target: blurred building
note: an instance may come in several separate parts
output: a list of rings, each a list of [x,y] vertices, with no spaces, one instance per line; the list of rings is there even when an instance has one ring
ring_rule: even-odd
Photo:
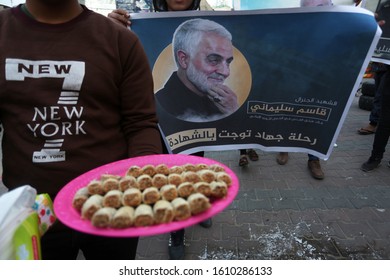
[[[0,10],[4,9],[5,8],[12,7],[25,2],[24,0],[0,0]]]

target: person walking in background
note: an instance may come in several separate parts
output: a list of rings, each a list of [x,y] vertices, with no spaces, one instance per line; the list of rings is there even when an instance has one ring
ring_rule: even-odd
[[[138,156],[163,153],[158,127],[153,89],[153,78],[143,46],[133,32],[90,10],[75,0],[27,0],[26,3],[0,12],[0,61],[3,66],[0,71],[0,121],[3,126],[3,181],[8,190],[27,184],[36,189],[38,193],[48,193],[53,200],[64,185],[85,172],[111,162]],[[41,239],[42,259],[76,259],[80,249],[86,259],[135,259],[138,242],[138,238],[114,238],[85,234],[74,230],[57,221]]]
[[[381,105],[381,112],[374,139],[371,155],[367,161],[361,165],[361,169],[366,172],[370,172],[377,168],[380,164],[387,146],[388,141],[390,134],[390,79],[389,70],[387,70],[382,77],[380,85],[378,90],[382,96]],[[390,167],[390,163],[388,163],[389,168]],[[388,64],[386,68],[389,68]]]
[[[239,152],[240,152],[239,165],[241,167],[249,165],[249,163],[248,156],[251,161],[258,161],[259,159],[259,157],[257,153],[254,149],[240,149]]]
[[[371,155],[368,160],[361,165],[361,170],[365,172],[369,172],[379,167],[383,158],[390,135],[390,75],[389,71],[390,65],[388,64],[384,64],[385,69],[382,76],[381,76],[379,85],[377,89],[381,97],[380,110],[380,114],[378,123],[376,129]],[[384,19],[383,15],[388,16],[390,11],[389,8],[388,1],[381,4],[381,8],[377,10],[381,12],[381,15],[375,14],[376,18],[380,27],[387,23]],[[390,167],[390,162],[387,163],[388,167]]]
[[[382,79],[388,69],[388,65],[382,63],[376,62],[372,62],[372,71],[375,72],[374,80],[375,82],[375,93],[373,103],[373,107],[370,113],[369,118],[369,124],[366,126],[359,129],[358,133],[362,135],[367,135],[375,133],[377,128],[377,125],[379,121],[382,108],[381,107],[382,102],[381,97],[382,99],[381,85]],[[385,24],[386,20],[389,16],[389,11],[388,13],[389,5],[389,1],[382,1],[375,14],[375,17],[377,21],[379,26],[383,26]],[[387,29],[384,29],[381,37],[388,38],[390,34],[384,34],[385,32],[388,33]],[[357,6],[360,3],[356,3]],[[360,2],[359,0],[355,2]]]
[[[378,89],[382,78],[384,74],[387,70],[387,66],[385,64],[381,63],[373,62],[372,65],[372,70],[374,73],[375,89],[375,93],[373,102],[373,106],[369,116],[369,123],[367,126],[363,127],[358,130],[358,134],[363,135],[367,135],[375,133],[378,121],[379,121],[381,109],[381,93]]]

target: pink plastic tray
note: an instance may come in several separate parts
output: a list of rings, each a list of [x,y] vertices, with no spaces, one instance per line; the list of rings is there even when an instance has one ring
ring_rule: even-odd
[[[231,204],[238,193],[239,187],[239,182],[237,176],[226,166],[216,161],[206,158],[184,155],[152,155],[133,158],[119,161],[102,166],[85,173],[71,181],[59,192],[54,201],[54,211],[57,217],[61,222],[70,227],[81,232],[102,236],[117,237],[130,237],[155,235],[169,232],[194,225],[219,213]],[[183,221],[175,221],[167,224],[157,225],[146,227],[132,227],[124,229],[100,229],[92,226],[90,221],[81,219],[80,213],[75,210],[72,205],[73,198],[77,190],[87,185],[91,180],[100,178],[100,174],[113,174],[123,176],[131,165],[137,165],[141,167],[147,164],[151,164],[156,165],[164,162],[167,166],[182,165],[188,163],[220,164],[231,177],[233,182],[229,188],[227,197],[213,201],[210,209],[200,214]]]

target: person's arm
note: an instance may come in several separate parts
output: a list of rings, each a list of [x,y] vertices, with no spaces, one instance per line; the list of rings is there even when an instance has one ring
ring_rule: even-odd
[[[129,39],[126,35],[120,41],[122,76],[119,87],[121,102],[121,114],[122,118],[121,125],[128,143],[128,156],[130,157],[162,153],[162,146],[160,134],[157,124],[158,124],[154,94],[153,78],[147,57],[139,39]]]
[[[129,13],[125,10],[121,9],[116,9],[114,10],[108,14],[108,18],[114,22],[124,26],[128,28],[131,24],[130,17]]]

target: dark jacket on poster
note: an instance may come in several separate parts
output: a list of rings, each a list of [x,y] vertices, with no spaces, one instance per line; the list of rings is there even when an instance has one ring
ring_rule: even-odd
[[[196,122],[202,122],[220,119],[223,114],[220,111],[210,99],[206,95],[202,97],[193,92],[182,83],[178,77],[177,72],[174,72],[169,79],[163,88],[156,93],[156,97],[162,108],[170,114],[178,118],[178,119]]]

